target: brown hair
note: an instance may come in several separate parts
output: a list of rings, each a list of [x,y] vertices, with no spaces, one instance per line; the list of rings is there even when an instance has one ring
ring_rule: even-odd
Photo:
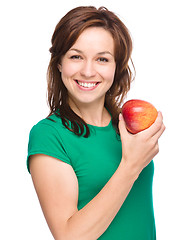
[[[127,28],[122,22],[114,13],[103,7],[97,9],[92,6],[88,7],[77,7],[68,12],[59,22],[56,27],[52,37],[52,47],[50,48],[51,58],[48,68],[47,78],[48,80],[48,101],[50,109],[50,115],[55,114],[60,116],[63,124],[67,128],[71,131],[80,136],[84,134],[84,137],[88,137],[90,132],[86,122],[77,115],[70,107],[68,101],[68,93],[66,87],[65,87],[61,78],[61,74],[58,69],[58,65],[60,62],[62,57],[73,45],[84,30],[90,27],[101,27],[110,32],[113,36],[115,47],[115,55],[116,69],[113,84],[106,94],[105,101],[105,106],[109,111],[112,117],[112,122],[118,133],[118,118],[124,98],[129,90],[131,81],[133,80],[133,75],[128,64],[129,60],[131,60],[132,46],[132,42],[130,34]]]

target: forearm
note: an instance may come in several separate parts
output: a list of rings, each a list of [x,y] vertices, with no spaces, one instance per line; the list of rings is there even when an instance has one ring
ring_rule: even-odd
[[[125,200],[131,189],[133,184],[136,179],[135,175],[131,174],[130,170],[126,167],[124,162],[121,162],[118,168],[114,174],[101,191],[83,208],[74,214],[67,222],[66,233],[67,231],[67,239],[85,240],[91,239],[95,240],[101,236],[105,231],[108,227],[116,215]]]

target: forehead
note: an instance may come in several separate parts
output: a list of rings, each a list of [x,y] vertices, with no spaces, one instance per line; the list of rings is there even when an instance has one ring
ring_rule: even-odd
[[[80,35],[76,41],[71,48],[77,48],[83,51],[85,50],[101,52],[106,51],[110,51],[113,55],[114,53],[114,40],[110,32],[101,27],[92,27],[85,29]]]

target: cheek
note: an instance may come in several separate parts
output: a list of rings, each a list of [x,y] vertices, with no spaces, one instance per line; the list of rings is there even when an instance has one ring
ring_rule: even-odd
[[[63,80],[67,80],[66,79],[71,77],[78,71],[78,67],[77,65],[65,60],[65,61],[62,62],[62,76]]]
[[[109,82],[109,84],[112,84],[114,79],[115,71],[115,67],[113,66],[106,69],[103,69],[103,71],[101,71],[101,74],[105,80]]]

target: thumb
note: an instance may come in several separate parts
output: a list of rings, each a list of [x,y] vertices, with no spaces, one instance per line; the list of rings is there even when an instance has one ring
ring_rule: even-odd
[[[125,137],[125,139],[128,134],[129,136],[129,133],[126,127],[126,124],[121,113],[119,115],[119,130],[121,138],[121,139]]]

